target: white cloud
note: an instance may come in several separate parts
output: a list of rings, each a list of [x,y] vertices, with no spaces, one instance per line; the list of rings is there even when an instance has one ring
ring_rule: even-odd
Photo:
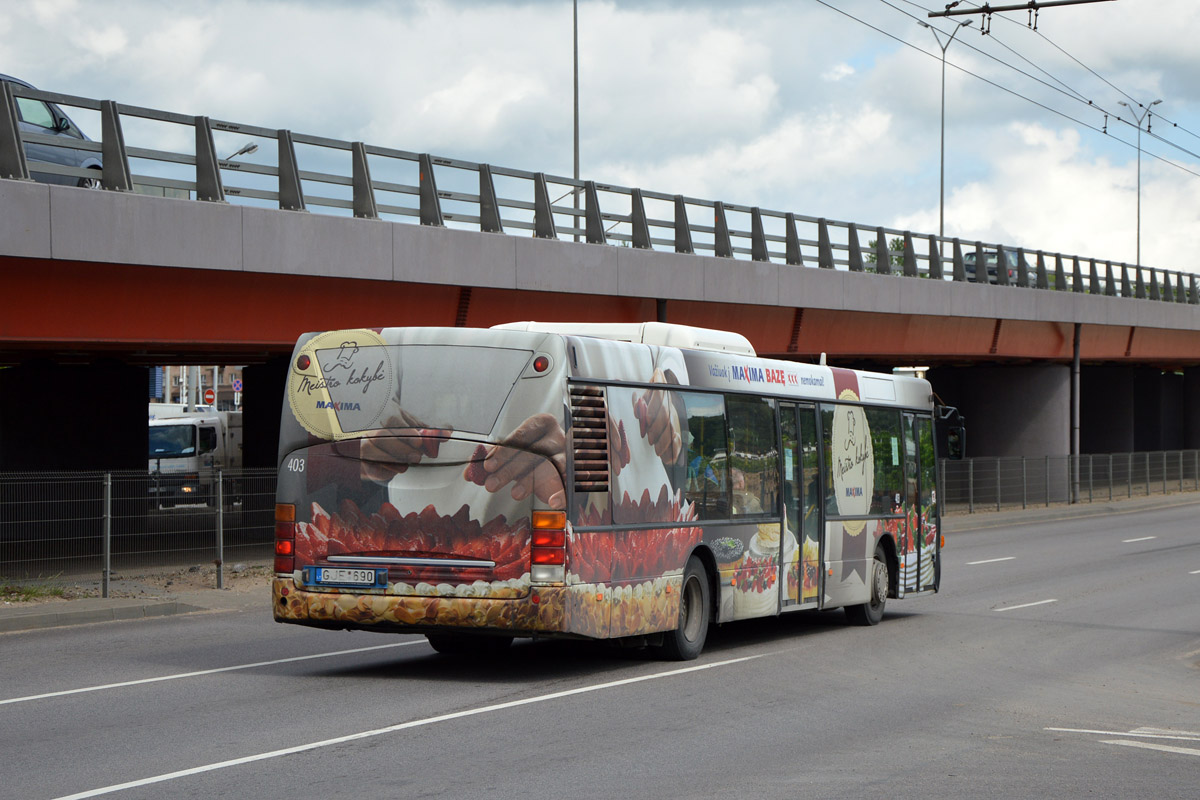
[[[569,175],[572,156],[571,12],[569,3],[480,2],[361,3],[219,0],[198,4],[144,0],[35,0],[0,5],[0,31],[7,30],[3,70],[54,91],[507,166]],[[695,4],[672,0],[648,4],[583,0],[580,5],[582,172],[598,181],[924,232],[937,230],[941,54],[926,30],[885,4],[856,4],[854,14],[925,51],[920,53],[827,8],[808,3]],[[1037,33],[996,16],[991,37],[962,33],[949,50],[946,105],[947,232],[964,237],[1131,261],[1135,247],[1136,157],[1131,130],[1110,120],[1109,135],[1100,134],[1104,112],[1125,96],[1063,54],[1060,46],[1110,82],[1142,100],[1164,97],[1153,131],[1198,153],[1200,145],[1200,65],[1192,44],[1200,37],[1200,5],[1188,0],[1159,0],[1152,16],[1136,3],[1106,3],[1043,11]],[[1200,246],[1200,178],[1148,157],[1143,160],[1142,261],[1195,270]],[[1200,173],[1200,160],[1143,135],[1143,147]],[[1062,91],[1028,79],[971,49],[1014,63]],[[176,131],[153,134],[184,149],[187,137]],[[954,69],[957,64],[1003,85],[1007,92]],[[1049,76],[1016,59],[1014,49],[1045,69]],[[1072,90],[1094,103],[1070,100]]]
[[[103,60],[117,55],[124,51],[128,43],[128,38],[122,28],[115,24],[110,24],[101,28],[87,29],[76,32],[71,37],[73,45]]]
[[[966,240],[980,239],[1053,252],[1135,263],[1137,250],[1137,185],[1136,160],[1119,164],[1093,154],[1081,146],[1081,135],[1074,131],[1055,131],[1036,125],[1013,124],[1005,130],[1009,133],[986,144],[993,150],[992,167],[985,179],[964,184],[946,195],[946,236],[962,235]],[[1148,165],[1144,160],[1142,178],[1142,262],[1149,265],[1193,271],[1196,266],[1190,255],[1200,243],[1200,180],[1163,165]],[[937,229],[937,206],[895,218],[896,227],[923,231]]]
[[[890,115],[879,109],[869,108],[852,115],[829,111],[811,116],[793,115],[748,141],[716,143],[708,149],[658,159],[649,163],[615,163],[603,167],[625,183],[669,192],[809,214],[802,201],[816,187],[844,181],[868,181],[883,169],[883,165],[899,158],[890,135]]]
[[[29,7],[34,17],[42,25],[52,25],[71,16],[76,12],[78,4],[76,0],[33,0]]]
[[[837,82],[842,80],[855,74],[855,69],[848,64],[844,63],[839,63],[822,73],[821,78],[826,81],[833,82]]]

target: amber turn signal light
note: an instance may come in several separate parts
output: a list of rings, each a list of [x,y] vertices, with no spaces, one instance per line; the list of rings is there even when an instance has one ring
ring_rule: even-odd
[[[534,511],[532,515],[532,527],[535,530],[554,529],[565,529],[566,525],[566,516],[565,511]]]

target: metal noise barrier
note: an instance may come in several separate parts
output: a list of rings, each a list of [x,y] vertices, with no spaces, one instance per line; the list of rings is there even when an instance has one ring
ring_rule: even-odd
[[[214,472],[200,475],[194,491],[182,496],[164,477],[153,472],[68,472],[0,473],[0,586],[36,584],[97,586],[104,597],[116,579],[134,579],[141,572],[216,567],[215,588],[223,588],[225,572],[229,564],[270,561],[273,545],[276,472],[270,468]]]

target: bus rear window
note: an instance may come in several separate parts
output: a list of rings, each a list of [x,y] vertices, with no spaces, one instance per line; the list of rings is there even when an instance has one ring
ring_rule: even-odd
[[[387,365],[376,372],[386,384],[382,387],[351,380],[330,381],[327,386],[339,426],[347,432],[393,427],[408,427],[413,419],[423,427],[435,427],[482,434],[490,433],[512,388],[523,372],[532,354],[527,350],[449,345],[413,345],[366,346],[359,349],[381,351],[379,363]],[[323,374],[328,378],[339,375],[339,358],[344,351],[334,348],[316,351]],[[377,405],[362,402],[367,390],[376,395],[385,388],[390,399],[380,412]],[[373,361],[366,352],[356,359],[356,365]]]

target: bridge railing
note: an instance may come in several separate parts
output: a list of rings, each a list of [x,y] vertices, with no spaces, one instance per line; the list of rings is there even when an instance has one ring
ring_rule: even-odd
[[[15,97],[27,97],[66,106],[99,122],[100,142],[70,140],[69,147],[102,154],[102,188],[183,197],[206,202],[228,202],[502,233],[523,232],[536,237],[774,262],[788,265],[1196,304],[1200,304],[1197,275],[1106,260],[912,232],[534,172],[270,128],[31,89],[5,83],[0,101],[0,178],[29,179],[27,143],[66,147],[61,137],[20,130]],[[84,179],[96,174],[76,167],[38,163],[37,171]]]

